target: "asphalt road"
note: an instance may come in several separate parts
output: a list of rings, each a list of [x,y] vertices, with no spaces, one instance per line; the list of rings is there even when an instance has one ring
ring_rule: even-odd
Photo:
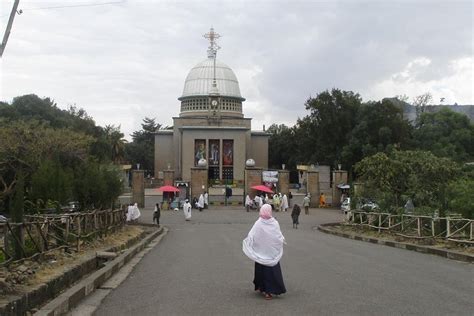
[[[288,293],[267,301],[253,290],[253,263],[243,254],[241,244],[257,217],[257,212],[247,213],[239,208],[229,209],[210,209],[200,213],[193,210],[192,222],[185,222],[182,212],[163,212],[161,222],[171,230],[158,245],[149,252],[120,286],[104,299],[95,315],[314,315],[474,315],[474,265],[450,260],[435,256],[328,235],[313,229],[317,224],[338,221],[341,216],[339,211],[312,209],[310,215],[300,215],[300,229],[293,230],[289,213],[275,213],[287,241],[281,263],[283,275]],[[151,222],[151,210],[144,209],[141,221]]]

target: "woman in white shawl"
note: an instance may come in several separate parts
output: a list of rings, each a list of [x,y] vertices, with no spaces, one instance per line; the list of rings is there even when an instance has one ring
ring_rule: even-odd
[[[288,199],[286,194],[284,194],[282,199],[281,206],[281,207],[284,212],[286,212],[289,206],[288,203]]]
[[[255,290],[264,293],[266,299],[272,299],[272,295],[277,295],[285,293],[286,289],[283,280],[280,264],[279,262],[283,254],[283,246],[285,239],[281,232],[278,221],[272,215],[272,209],[269,204],[265,204],[260,208],[259,217],[251,229],[247,236],[243,241],[243,251],[251,260],[255,261],[255,271],[254,280]]]
[[[131,221],[136,221],[141,215],[140,211],[138,207],[138,205],[136,202],[132,208],[132,210],[130,218]]]
[[[191,219],[191,211],[192,207],[188,199],[186,199],[184,204],[183,205],[183,211],[185,216],[185,220],[188,221]]]
[[[197,202],[199,210],[201,212],[205,205],[204,202],[204,198],[203,194],[201,194],[198,200],[198,204]]]
[[[249,195],[247,193],[245,201],[246,210],[248,213],[251,207],[252,207],[253,203]]]

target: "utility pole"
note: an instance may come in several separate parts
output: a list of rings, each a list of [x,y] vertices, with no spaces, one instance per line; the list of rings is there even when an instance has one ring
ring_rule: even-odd
[[[19,3],[20,0],[15,0],[9,19],[4,36],[3,35],[3,40],[0,47],[0,57],[2,57],[7,43],[12,26],[14,18],[17,12],[17,10]],[[21,14],[21,11],[17,13]]]

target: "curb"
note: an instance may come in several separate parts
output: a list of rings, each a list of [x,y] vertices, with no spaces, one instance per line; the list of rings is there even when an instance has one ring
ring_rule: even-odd
[[[367,237],[359,235],[340,232],[327,228],[333,226],[340,225],[340,223],[328,223],[326,224],[322,224],[317,227],[319,231],[341,237],[368,242],[376,244],[414,251],[427,254],[431,254],[454,260],[470,263],[474,263],[474,255],[465,254],[460,252],[443,249],[428,246],[424,246],[401,242],[384,240],[371,237]]]
[[[127,250],[116,258],[108,263],[102,268],[94,272],[86,278],[64,292],[42,307],[35,315],[41,316],[46,315],[59,315],[67,313],[72,308],[102,285],[102,284],[114,274],[120,270],[120,268],[130,261],[135,255],[146,247],[153,239],[162,234],[165,231],[162,226],[160,229],[144,238],[140,243]]]

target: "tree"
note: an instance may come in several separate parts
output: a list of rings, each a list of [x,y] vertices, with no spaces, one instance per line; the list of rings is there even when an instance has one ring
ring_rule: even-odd
[[[432,95],[428,92],[424,93],[424,94],[414,97],[413,102],[414,107],[415,105],[417,116],[421,115],[420,114],[425,112],[425,107],[430,104],[433,99]]]
[[[469,118],[462,114],[454,112],[448,109],[441,109],[440,111],[433,113],[426,112],[421,114],[416,121],[413,136],[416,148],[424,150],[428,150],[440,157],[448,157],[458,161],[472,161],[474,158],[474,124],[470,122]]]
[[[331,92],[327,91],[320,93],[314,98],[308,99],[305,104],[306,109],[310,111],[310,114],[302,119],[298,119],[296,126],[295,135],[299,145],[299,158],[307,162],[317,162],[332,165],[341,162],[341,155],[343,147],[347,142],[348,136],[356,124],[357,113],[361,105],[362,100],[360,96],[350,91],[342,91],[334,88]]]
[[[411,131],[411,126],[408,121],[404,119],[402,110],[396,105],[388,99],[377,102],[368,102],[361,105],[357,113],[356,119],[357,123],[351,131],[348,137],[348,143],[342,148],[341,160],[348,168],[350,172],[353,165],[365,157],[372,155],[378,152],[385,152],[387,153],[396,148],[401,149],[408,147]]]
[[[295,140],[294,131],[290,128],[283,124],[279,125],[273,124],[268,128],[267,132],[271,134],[269,141],[269,164],[270,168],[279,169],[281,168],[283,164],[287,165],[289,169],[292,168],[296,168],[296,158],[294,154],[297,147]]]
[[[154,166],[154,140],[156,131],[161,128],[161,124],[156,123],[154,118],[144,117],[142,125],[142,129],[138,131],[133,132],[131,136],[133,141],[127,144],[125,148],[125,152],[126,158],[133,166],[140,164],[140,168],[146,170],[151,174],[153,174]]]
[[[459,174],[460,170],[459,166],[453,161],[449,159],[436,157],[432,153],[423,151],[401,151],[395,150],[388,155],[384,153],[378,153],[372,156],[368,157],[357,163],[355,167],[360,179],[371,193],[377,198],[385,209],[392,211],[402,206],[405,202],[407,198],[412,198],[415,205],[427,207],[433,209],[439,209],[441,217],[447,209],[447,190],[449,182],[453,180]]]

